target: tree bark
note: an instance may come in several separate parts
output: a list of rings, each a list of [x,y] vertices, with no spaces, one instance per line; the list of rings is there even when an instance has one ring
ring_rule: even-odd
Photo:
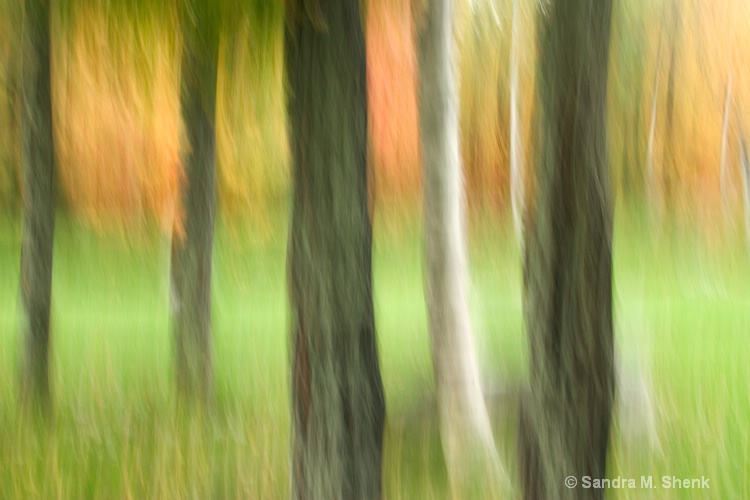
[[[745,223],[746,240],[750,248],[750,161],[748,157],[746,142],[743,134],[740,138],[740,161],[743,184],[744,215]]]
[[[5,124],[6,139],[2,143],[4,157],[0,157],[4,164],[0,166],[4,180],[7,184],[2,191],[5,199],[0,200],[0,208],[14,212],[21,207],[23,170],[21,166],[21,133],[20,129],[21,117],[21,51],[12,41],[7,49],[7,55],[5,71],[5,107],[2,111]],[[9,18],[9,22],[19,24],[17,11],[23,12],[23,3],[20,9],[15,9],[8,5],[4,8],[0,7],[0,15],[5,15]],[[24,36],[18,36],[15,30],[10,35],[13,39],[21,41]]]
[[[624,169],[627,173],[625,182],[623,188],[626,193],[631,194],[635,192],[635,186],[638,186],[638,190],[642,189],[643,183],[643,178],[642,161],[643,157],[641,143],[640,139],[641,135],[642,106],[642,98],[644,90],[644,86],[642,82],[638,80],[637,85],[636,97],[633,102],[635,108],[632,112],[633,116],[633,121],[630,127],[630,133],[626,135],[625,140],[630,139],[630,145],[623,144],[623,148],[630,151],[630,158]]]
[[[50,316],[54,228],[54,152],[52,128],[50,67],[50,26],[49,3],[45,0],[27,0],[24,6],[22,60],[22,100],[21,133],[22,137],[23,217],[20,282],[22,301],[22,325],[25,342],[25,353],[22,386],[23,398],[48,406],[50,401],[49,372]]]
[[[290,92],[288,104],[293,170],[293,204],[289,246],[289,289],[292,314],[292,404],[293,412],[292,497],[307,499],[380,498],[385,405],[375,332],[371,272],[372,229],[368,209],[367,150],[367,98],[365,44],[358,1],[296,0],[289,5],[285,43],[285,63]]]
[[[731,73],[729,73],[725,94],[725,99],[723,112],[722,127],[720,165],[720,192],[725,213],[727,210],[726,182],[727,170],[727,148],[728,136],[729,110],[731,94]]]
[[[184,235],[174,233],[172,241],[171,286],[172,324],[175,346],[175,364],[178,393],[186,398],[207,401],[211,394],[212,380],[211,339],[211,292],[212,252],[216,203],[215,148],[215,115],[218,48],[218,30],[210,2],[192,0],[182,6],[181,17],[183,32],[183,52],[181,74],[181,109],[188,145],[183,160],[185,175],[185,184],[181,198],[184,216]]]
[[[537,208],[527,235],[527,251],[524,269],[524,310],[530,348],[530,390],[521,403],[520,463],[524,498],[602,498],[604,490],[565,487],[566,476],[604,478],[614,394],[614,358],[612,312],[612,206],[607,157],[606,126],[606,96],[612,0],[557,0],[539,18],[541,55],[538,65],[538,126],[539,140]]]
[[[677,47],[681,30],[680,13],[680,6],[681,0],[672,0],[671,28],[670,33],[671,43],[670,60],[668,73],[665,117],[666,161],[662,172],[664,208],[672,207],[672,191],[674,187],[674,182],[678,175],[678,168],[676,154],[677,145],[675,141],[674,124],[674,117],[675,79]]]
[[[519,66],[521,48],[519,37],[520,11],[519,0],[513,0],[513,6],[511,34],[510,65],[510,186],[512,215],[517,241],[523,255],[524,239],[523,216],[525,209],[525,198],[523,144],[520,126]]]
[[[649,128],[646,174],[647,178],[647,189],[649,198],[653,205],[657,198],[657,192],[658,190],[656,182],[654,163],[654,148],[657,104],[658,102],[659,82],[661,67],[661,44],[660,42],[657,51],[657,60],[655,70],[651,112]]]
[[[424,211],[426,267],[426,297],[443,448],[452,488],[457,494],[470,485],[469,473],[476,472],[482,476],[497,475],[500,471],[489,419],[483,396],[474,347],[468,303],[469,287],[464,216],[465,204],[460,154],[458,101],[453,71],[452,0],[431,0],[427,9],[424,29],[420,38],[420,133],[424,183]]]

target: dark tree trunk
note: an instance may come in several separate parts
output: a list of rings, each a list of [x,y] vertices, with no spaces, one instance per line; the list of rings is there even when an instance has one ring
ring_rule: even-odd
[[[290,298],[292,313],[292,405],[293,411],[292,494],[295,499],[346,499],[379,498],[381,494],[381,468],[385,407],[375,334],[371,274],[372,229],[368,211],[367,159],[367,109],[365,44],[358,1],[301,0],[291,2],[285,41],[285,61],[290,93],[288,107],[291,130],[294,190],[289,250]]]
[[[520,461],[524,498],[602,498],[603,490],[565,487],[566,476],[604,478],[614,392],[612,309],[612,207],[606,145],[606,96],[611,9],[611,0],[558,0],[548,7],[548,16],[540,15],[540,57],[538,68],[539,143],[537,204],[529,234],[524,274],[525,292],[524,311],[530,346],[530,390],[521,405]]]
[[[50,396],[48,367],[49,361],[51,289],[54,228],[54,204],[53,200],[54,156],[51,104],[49,6],[46,0],[27,0],[24,9],[22,53],[22,100],[23,106],[21,119],[23,188],[23,224],[20,285],[22,300],[22,325],[25,342],[25,352],[22,387],[24,397],[48,407]]]
[[[211,339],[211,286],[212,252],[216,203],[215,148],[215,116],[218,45],[218,28],[210,1],[195,0],[182,6],[181,18],[184,38],[181,77],[181,110],[188,143],[184,154],[185,184],[181,198],[184,217],[184,235],[174,234],[172,242],[172,317],[175,346],[177,387],[180,395],[205,401],[210,397],[212,384]]]

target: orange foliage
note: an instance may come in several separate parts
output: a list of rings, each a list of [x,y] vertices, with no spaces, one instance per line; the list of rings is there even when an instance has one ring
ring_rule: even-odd
[[[220,208],[226,213],[248,214],[257,222],[267,222],[267,211],[288,192],[290,154],[287,135],[283,81],[283,18],[267,20],[274,23],[273,29],[245,18],[232,36],[222,36],[217,81],[216,140]]]
[[[368,3],[367,38],[369,117],[373,163],[378,197],[401,204],[420,200],[421,180],[419,157],[418,112],[417,88],[418,70],[416,39],[418,35],[413,13],[423,7],[418,0],[375,0]],[[475,9],[456,4],[456,18],[454,30],[456,34],[455,71],[459,86],[462,159],[467,195],[470,205],[508,205],[508,123],[509,107],[507,91],[500,91],[507,86],[508,51],[510,42],[507,38],[509,17],[499,19],[488,2],[478,2]],[[533,89],[527,82],[532,81],[533,34],[528,27],[531,16],[525,13],[521,17],[522,29],[521,43],[521,116],[525,150],[530,146],[529,136]]]
[[[748,106],[750,102],[750,80],[745,76],[750,65],[750,35],[745,28],[750,22],[750,8],[741,0],[703,0],[695,3],[681,2],[678,34],[676,38],[656,20],[652,21],[647,71],[643,83],[645,89],[641,104],[643,129],[641,134],[647,134],[653,96],[653,81],[657,57],[658,37],[663,36],[655,139],[654,168],[659,192],[671,194],[669,199],[661,199],[662,203],[674,207],[679,214],[697,222],[705,229],[714,228],[723,208],[720,184],[722,125],[725,91],[731,74],[732,100],[730,104],[727,143],[728,189],[726,198],[733,212],[740,210],[742,193],[739,160],[739,138],[741,129],[748,131]],[[666,107],[670,50],[675,46],[674,102],[673,135],[671,141],[667,134]],[[610,122],[616,120],[618,110],[613,108]]]
[[[417,102],[417,62],[414,41],[415,32],[410,0],[375,0],[369,2],[366,28],[369,125],[371,141],[371,168],[374,168],[375,184],[378,199],[402,202],[417,199],[421,188],[421,178],[419,160],[419,148]]]
[[[509,134],[508,123],[509,107],[506,92],[503,97],[499,92],[503,77],[507,83],[508,51],[509,42],[505,39],[488,3],[482,1],[459,28],[460,57],[458,64],[460,91],[462,160],[468,200],[470,206],[490,205],[497,208],[501,198],[507,198],[509,179],[508,163],[509,159]]]
[[[97,223],[113,217],[122,220],[157,218],[165,230],[171,231],[177,189],[181,179],[179,91],[179,38],[169,20],[152,20],[144,25],[125,19],[113,24],[99,2],[82,3],[68,26],[53,21],[52,83],[56,146],[61,183],[71,206]],[[666,138],[666,98],[671,42],[660,17],[641,12],[646,27],[641,102],[609,100],[610,150],[613,167],[619,168],[624,148],[633,133],[642,150],[631,168],[643,171],[651,108],[658,36],[663,36],[654,155],[655,179],[672,198],[664,201],[710,226],[722,207],[719,177],[724,89],[731,72],[733,101],[729,122],[727,202],[733,213],[741,211],[743,194],[739,166],[739,135],[750,133],[750,31],[750,7],[741,0],[680,2],[680,27],[675,56],[673,140]],[[279,19],[268,35],[249,24],[241,26],[237,38],[223,38],[217,90],[217,151],[220,197],[223,210],[263,213],[266,206],[288,191],[288,154],[283,87],[283,23]],[[368,3],[366,27],[370,145],[370,166],[379,199],[387,204],[411,205],[421,199],[418,122],[416,30],[412,0],[373,0]],[[457,5],[456,24],[463,163],[469,200],[508,207],[508,74],[511,12],[506,9],[491,12],[489,3],[477,1],[472,8]],[[521,121],[527,173],[533,160],[534,42],[532,1],[522,3]],[[617,84],[620,70],[615,63],[610,74],[610,89]],[[624,124],[640,113],[639,129]],[[622,42],[613,38],[613,54]]]
[[[181,174],[179,148],[179,70],[176,64],[177,45],[164,29],[153,29],[148,40],[138,39],[143,35],[133,23],[118,23],[115,34],[110,30],[103,7],[82,4],[71,26],[64,33],[59,25],[54,36],[52,69],[53,109],[58,170],[63,188],[71,206],[95,223],[132,220],[155,215],[165,230],[172,230],[175,197]]]

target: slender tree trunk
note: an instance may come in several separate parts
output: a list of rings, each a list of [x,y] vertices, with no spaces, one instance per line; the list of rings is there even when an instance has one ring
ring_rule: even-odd
[[[523,215],[525,210],[525,195],[523,155],[523,144],[520,126],[520,113],[519,78],[520,52],[522,48],[519,39],[520,10],[519,0],[513,0],[513,6],[511,34],[510,65],[510,185],[512,216],[517,240],[522,253],[524,245]]]
[[[25,342],[25,352],[22,387],[23,397],[40,403],[45,407],[49,405],[50,395],[48,367],[49,361],[51,291],[54,230],[54,154],[51,105],[49,5],[47,0],[26,0],[24,9],[22,59],[22,114],[21,118],[23,189],[23,224],[20,285],[22,300],[22,325]]]
[[[740,139],[740,161],[743,184],[745,227],[748,245],[750,248],[750,162],[747,151],[744,135]]]
[[[726,213],[727,207],[726,185],[727,167],[727,149],[728,135],[729,113],[731,94],[731,74],[729,74],[725,93],[725,100],[723,112],[721,148],[720,173],[720,188],[722,203]]]
[[[659,88],[659,81],[661,69],[661,42],[657,51],[657,60],[655,70],[651,112],[649,130],[646,173],[647,181],[647,187],[649,198],[653,204],[657,197],[657,189],[654,164],[654,146],[655,136],[656,116]]]
[[[212,384],[211,339],[211,288],[212,252],[216,203],[215,150],[215,116],[218,39],[217,25],[209,2],[198,0],[184,4],[181,18],[184,38],[181,77],[181,110],[188,143],[184,157],[185,185],[182,196],[184,218],[184,236],[173,233],[172,248],[172,318],[175,347],[175,363],[178,392],[183,396],[205,401],[210,397]]]
[[[291,133],[294,189],[289,251],[290,300],[292,311],[292,392],[293,426],[292,473],[293,498],[305,499],[361,499],[380,498],[385,405],[376,340],[372,294],[371,263],[372,231],[368,208],[367,153],[367,100],[365,43],[358,1],[322,0],[295,0],[289,5],[285,43],[285,63],[290,92],[288,105]]]
[[[634,121],[630,133],[626,135],[625,140],[629,139],[630,147],[624,145],[623,147],[631,150],[629,162],[626,168],[629,180],[626,182],[625,191],[629,193],[633,192],[636,185],[640,188],[643,186],[643,178],[642,161],[643,157],[640,139],[642,115],[642,98],[644,91],[644,86],[642,82],[638,82],[636,97],[633,102],[635,106],[633,113]]]
[[[423,166],[426,268],[426,291],[433,360],[441,425],[441,438],[452,486],[457,493],[469,486],[467,473],[477,472],[477,465],[483,466],[482,475],[499,473],[499,463],[482,392],[472,335],[472,328],[468,305],[469,286],[464,217],[465,205],[460,155],[458,99],[453,71],[452,0],[430,0],[426,16],[426,25],[420,41],[420,134]]]
[[[679,40],[680,30],[680,12],[679,8],[681,0],[672,0],[672,17],[670,34],[671,40],[671,46],[667,85],[666,105],[665,114],[666,121],[665,128],[666,150],[666,161],[662,174],[664,194],[664,203],[666,208],[672,207],[672,191],[674,187],[674,181],[678,174],[678,170],[676,154],[677,144],[675,143],[674,124],[674,108],[676,59],[677,53],[677,45]]]
[[[605,490],[566,487],[566,476],[604,478],[614,394],[614,358],[612,312],[612,207],[606,137],[606,96],[612,0],[558,0],[539,18],[541,55],[538,65],[538,128],[540,149],[537,164],[538,191],[536,211],[527,235],[524,309],[530,347],[530,390],[521,404],[520,463],[524,498],[602,498]]]
[[[7,199],[0,201],[0,206],[14,210],[21,207],[23,169],[19,167],[21,163],[20,157],[21,153],[20,125],[21,121],[21,74],[20,70],[21,60],[21,51],[13,44],[9,49],[5,72],[5,99],[6,109],[2,111],[7,113],[6,131],[8,140],[2,145],[7,148],[4,152],[5,156],[5,164],[0,167],[6,170],[6,181],[10,184],[6,187]],[[15,11],[6,6],[2,15],[8,15],[11,22],[17,22]],[[22,39],[22,36],[18,37],[13,33],[14,38]]]
[[[662,171],[663,199],[665,206],[671,203],[672,182],[675,175],[676,164],[674,134],[674,82],[675,60],[675,48],[673,45],[671,53],[667,84],[667,88],[665,117],[666,121],[665,125],[666,161]]]

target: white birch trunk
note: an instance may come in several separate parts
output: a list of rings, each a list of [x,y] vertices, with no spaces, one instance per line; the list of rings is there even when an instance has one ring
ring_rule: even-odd
[[[748,244],[750,247],[750,162],[747,155],[746,143],[743,135],[740,142],[740,160],[743,183],[744,205],[745,227]]]
[[[525,208],[525,188],[523,176],[523,147],[520,126],[519,97],[519,53],[521,49],[519,41],[519,26],[520,20],[518,0],[513,0],[510,61],[510,185],[512,214],[516,238],[522,255],[524,246],[523,221],[523,215]]]
[[[731,93],[731,75],[729,73],[727,86],[725,94],[725,100],[723,112],[722,138],[721,143],[720,177],[720,189],[722,201],[725,211],[727,208],[726,186],[727,164],[727,148],[729,113],[729,108]]]
[[[499,479],[501,471],[482,391],[474,345],[468,304],[469,290],[464,212],[465,206],[459,144],[459,108],[453,67],[452,0],[430,0],[425,27],[420,39],[420,133],[424,182],[424,213],[426,264],[426,294],[434,371],[436,380],[442,443],[452,489],[461,495],[469,484],[468,473]]]
[[[615,354],[615,370],[617,383],[616,396],[618,408],[617,414],[617,426],[625,444],[642,450],[644,446],[649,450],[659,454],[663,453],[658,430],[658,404],[653,389],[652,367],[653,359],[653,329],[646,316],[644,307],[645,301],[641,292],[640,297],[631,309],[618,320],[618,343]],[[624,318],[628,318],[628,322],[624,323]]]
[[[657,62],[655,71],[655,75],[649,131],[647,159],[647,177],[649,197],[653,200],[655,198],[657,190],[654,169],[654,144],[655,134],[656,114],[658,98],[659,82],[661,63],[661,53],[657,57]]]

